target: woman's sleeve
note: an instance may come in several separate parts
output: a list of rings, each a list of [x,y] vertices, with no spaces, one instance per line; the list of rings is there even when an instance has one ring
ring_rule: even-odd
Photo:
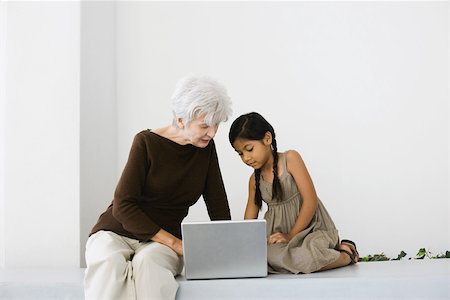
[[[207,174],[205,189],[203,196],[208,212],[209,216],[211,220],[230,220],[231,218],[229,206],[222,177],[220,170],[218,159],[214,142],[212,139],[212,151]]]
[[[151,163],[148,158],[147,150],[144,133],[138,133],[135,137],[129,155],[128,160],[122,174],[115,191],[114,195],[112,212],[114,217],[120,222],[125,230],[131,233],[138,239],[144,241],[150,240],[161,228],[151,220],[142,210],[138,205],[138,200],[142,193],[146,181],[146,177]]]

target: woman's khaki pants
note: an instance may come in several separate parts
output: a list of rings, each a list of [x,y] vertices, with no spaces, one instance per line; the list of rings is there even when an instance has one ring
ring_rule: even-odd
[[[87,267],[84,282],[86,300],[139,300],[144,299],[148,300],[159,299],[164,300],[175,299],[178,285],[174,277],[182,272],[183,264],[183,259],[176,254],[173,250],[166,246],[156,242],[144,242],[121,236],[109,231],[99,231],[89,237],[86,246],[86,259]]]

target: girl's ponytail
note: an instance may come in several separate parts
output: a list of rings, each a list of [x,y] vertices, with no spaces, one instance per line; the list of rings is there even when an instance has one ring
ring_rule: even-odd
[[[277,145],[274,133],[272,133],[273,137],[272,140],[273,156],[274,160],[273,165],[273,171],[274,177],[272,185],[272,199],[277,199],[275,200],[280,201],[283,197],[283,190],[282,190],[280,181],[278,175],[278,158]]]
[[[256,184],[255,195],[254,203],[256,204],[259,209],[261,209],[262,205],[262,197],[261,192],[259,187],[260,185],[261,169],[255,169],[255,180]]]

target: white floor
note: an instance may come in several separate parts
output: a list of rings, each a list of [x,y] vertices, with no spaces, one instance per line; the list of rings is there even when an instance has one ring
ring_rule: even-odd
[[[312,274],[292,275],[271,275],[266,278],[232,279],[214,280],[186,280],[182,277],[178,277],[180,287],[177,298],[181,300],[194,299],[198,300],[203,299],[397,299],[450,299],[450,259],[436,259],[432,260],[420,260],[360,263],[354,266]],[[73,269],[0,269],[0,299],[31,299],[35,300],[60,299],[83,299],[83,283],[84,269]]]
[[[440,260],[421,260],[360,263],[349,267],[311,274],[291,275],[272,275],[266,278],[254,279],[247,279],[196,281],[187,281],[179,278],[180,288],[177,299],[397,299],[450,299],[450,259]]]

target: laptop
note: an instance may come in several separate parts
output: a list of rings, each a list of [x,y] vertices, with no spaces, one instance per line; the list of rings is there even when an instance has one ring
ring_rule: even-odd
[[[267,259],[266,220],[246,220],[244,221],[221,221],[199,222],[183,222],[181,225],[183,240],[183,247],[186,279],[209,279],[232,278],[259,277],[266,277],[268,272]]]

